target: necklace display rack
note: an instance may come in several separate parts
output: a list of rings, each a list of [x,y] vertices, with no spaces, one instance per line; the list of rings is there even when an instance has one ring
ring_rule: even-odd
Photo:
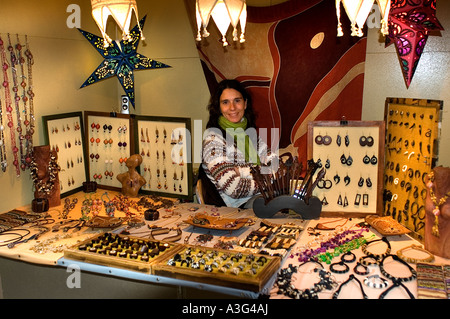
[[[425,228],[425,202],[427,194],[426,184],[427,180],[427,174],[436,166],[438,143],[440,133],[439,129],[443,102],[435,100],[387,98],[385,107],[386,139],[386,149],[384,173],[384,194],[386,201],[384,207],[384,215],[390,216],[411,231],[410,235],[423,242]]]
[[[85,164],[84,147],[85,145],[82,116],[81,112],[68,113],[53,115],[43,116],[45,145],[49,145],[52,151],[58,152],[58,163],[60,167],[59,178],[61,197],[66,197],[80,190],[83,184],[86,180],[87,173]]]
[[[326,168],[325,175],[314,190],[313,195],[320,199],[322,203],[322,211],[321,216],[328,217],[338,216],[343,217],[365,217],[371,214],[381,214],[383,206],[382,197],[382,186],[384,155],[384,121],[348,121],[344,119],[340,121],[314,121],[308,123],[308,146],[307,151],[308,157],[320,163],[320,167]]]

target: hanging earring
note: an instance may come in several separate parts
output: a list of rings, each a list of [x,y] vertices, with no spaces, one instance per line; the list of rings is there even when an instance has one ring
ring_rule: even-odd
[[[341,195],[339,195],[337,203],[338,205],[342,205],[342,199]]]
[[[325,196],[324,197],[322,200],[322,205],[325,206],[329,204]]]
[[[349,155],[346,161],[346,164],[349,166],[351,166],[353,161],[352,157]]]
[[[369,176],[366,180],[366,184],[368,188],[372,187],[372,183],[370,178]]]
[[[363,194],[363,205],[367,206],[368,204],[369,199],[369,195],[367,194]]]
[[[330,145],[332,141],[332,139],[329,135],[325,135],[324,137],[323,135],[323,144],[326,145]]]
[[[325,168],[329,169],[330,167],[330,161],[328,158],[326,161]]]
[[[336,172],[336,175],[334,177],[335,184],[338,184],[340,181],[340,177]]]
[[[346,194],[344,198],[343,207],[344,207],[348,206],[348,202]]]
[[[340,158],[340,160],[342,164],[346,164],[347,161],[347,157],[346,159],[345,154],[342,154]]]
[[[344,141],[345,139],[345,146],[348,147],[350,143],[349,137],[350,136],[346,135]]]
[[[336,140],[337,145],[340,146],[341,146],[341,137],[338,133]]]
[[[317,135],[315,138],[315,143],[319,145],[323,144],[323,137],[321,135]]]
[[[359,206],[361,198],[361,194],[357,193],[359,194],[356,194],[354,204],[357,206]]]
[[[350,182],[351,181],[349,175],[348,177],[348,173],[344,179],[345,185],[346,186],[348,186]]]
[[[364,185],[364,178],[360,177],[359,181],[358,182],[358,186],[361,187]]]
[[[378,161],[377,157],[376,157],[374,154],[370,160],[370,162],[372,165],[376,165]]]
[[[369,164],[370,162],[370,157],[366,154],[363,159],[363,163],[365,164]]]

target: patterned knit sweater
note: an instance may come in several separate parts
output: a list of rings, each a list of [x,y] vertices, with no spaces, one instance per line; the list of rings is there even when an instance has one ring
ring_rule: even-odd
[[[202,163],[205,173],[215,186],[227,206],[232,207],[238,207],[247,202],[253,196],[259,193],[258,187],[251,174],[250,170],[251,164],[245,162],[244,154],[237,148],[236,143],[228,143],[225,137],[215,129],[209,129],[204,132],[203,142]],[[256,149],[262,164],[267,164],[274,159],[278,158],[277,154],[271,152],[266,143],[265,144],[259,136]]]

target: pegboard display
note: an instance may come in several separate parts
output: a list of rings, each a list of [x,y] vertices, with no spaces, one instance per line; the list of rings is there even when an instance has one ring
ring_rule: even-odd
[[[438,157],[437,153],[442,106],[442,101],[414,99],[387,98],[385,108],[386,136],[386,159],[384,171],[384,184],[386,200],[384,207],[384,215],[390,216],[409,229],[417,239],[423,240],[425,224],[425,200],[427,195],[426,182],[426,177],[435,165]]]
[[[139,168],[140,174],[145,178],[146,183],[141,189],[143,193],[162,193],[167,196],[188,199],[192,199],[192,170],[191,149],[190,118],[166,117],[135,116],[135,125],[136,129],[134,133],[136,152],[142,156],[143,161]]]
[[[132,138],[131,138],[133,130],[130,115],[102,112],[92,112],[88,111],[84,113],[85,118],[86,154],[86,158],[88,170],[88,180],[97,182],[98,186],[105,189],[120,190],[123,185],[116,179],[117,175],[126,172],[128,169],[125,163],[127,159],[133,154],[134,147]]]
[[[84,138],[82,112],[74,112],[55,115],[43,116],[44,134],[45,144],[50,146],[51,150],[56,151],[58,158],[58,164],[61,169],[58,175],[60,183],[60,196],[64,197],[82,189],[82,183],[86,181],[86,172],[84,148],[85,143]]]
[[[325,178],[317,184],[313,194],[322,200],[322,211],[321,216],[365,216],[369,214],[382,214],[382,183],[384,163],[384,121],[316,121],[308,123],[308,158],[318,161],[320,160],[321,166],[326,168]]]

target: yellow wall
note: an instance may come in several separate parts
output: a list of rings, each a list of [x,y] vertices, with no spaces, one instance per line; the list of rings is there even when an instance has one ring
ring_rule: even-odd
[[[70,14],[65,11],[69,4],[78,4],[81,10],[81,29],[100,35],[100,33],[91,16],[89,0],[22,0],[12,1],[0,0],[0,35],[5,39],[7,34],[27,35],[35,60],[33,79],[34,83],[37,130],[34,140],[35,145],[43,145],[42,116],[46,115],[78,111],[93,110],[107,112],[119,109],[119,96],[124,93],[116,78],[109,79],[82,89],[78,88],[101,62],[102,58],[78,31],[67,27],[66,20]],[[136,71],[135,76],[136,114],[148,115],[189,117],[193,120],[207,121],[206,105],[210,97],[198,57],[191,25],[183,0],[137,0],[140,19],[147,13],[147,19],[144,29],[145,41],[140,43],[138,53],[173,66],[169,69]],[[449,145],[450,134],[449,115],[445,110],[450,106],[449,73],[450,1],[437,0],[438,18],[448,31],[442,31],[442,37],[430,37],[410,89],[405,88],[397,58],[393,48],[384,49],[383,45],[377,42],[378,30],[374,29],[369,30],[363,109],[363,120],[383,120],[385,97],[408,97],[437,99],[444,100],[444,109],[439,164],[450,167],[450,150],[444,145]],[[33,197],[31,180],[27,171],[17,178],[11,167],[6,173],[0,172],[0,212],[31,203]],[[116,32],[113,21],[109,21],[108,32],[111,36]],[[265,6],[283,1],[265,0]]]

